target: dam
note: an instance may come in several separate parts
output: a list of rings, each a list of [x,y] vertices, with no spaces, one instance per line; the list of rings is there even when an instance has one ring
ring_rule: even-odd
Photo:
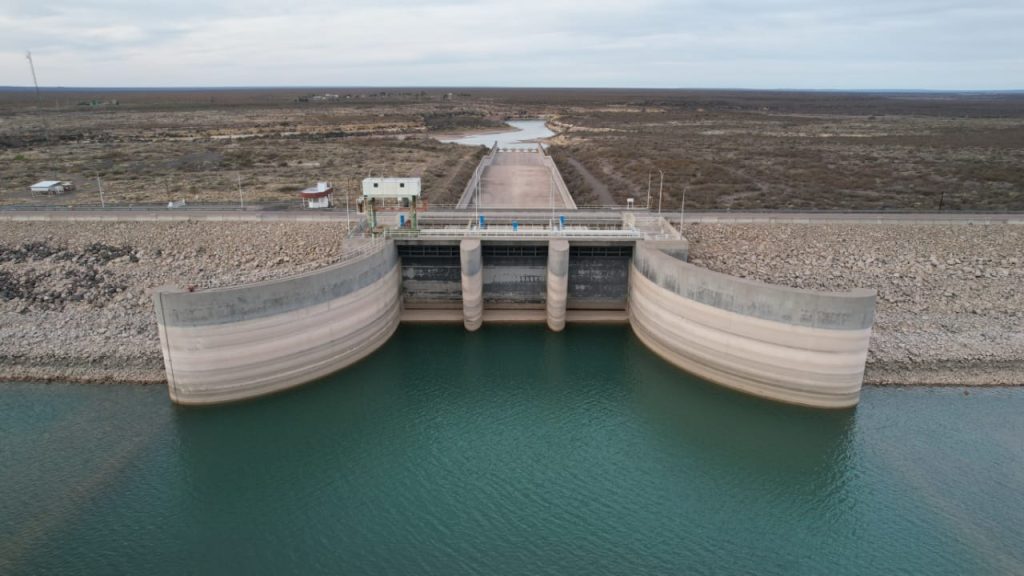
[[[683,235],[660,216],[644,210],[579,210],[554,164],[543,148],[499,149],[496,145],[480,162],[454,209],[424,211],[407,226],[404,217],[368,230],[360,226],[343,261],[311,273],[255,284],[194,292],[168,288],[154,293],[157,322],[171,400],[180,404],[209,404],[248,399],[310,382],[354,364],[387,342],[400,323],[460,323],[470,332],[490,323],[538,323],[557,333],[572,323],[627,323],[640,341],[670,364],[728,388],[775,401],[819,408],[844,408],[858,404],[875,310],[875,292],[865,289],[842,293],[826,293],[766,284],[722,274],[688,263],[688,244]]]

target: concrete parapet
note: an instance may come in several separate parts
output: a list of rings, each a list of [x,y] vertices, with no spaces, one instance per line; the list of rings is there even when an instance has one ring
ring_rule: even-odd
[[[242,286],[196,292],[161,290],[154,295],[159,332],[172,401],[183,404],[210,404],[247,399],[309,382],[351,365],[381,346],[396,329],[401,311],[399,262],[393,242],[386,242],[376,250],[354,260],[293,277]]]
[[[463,316],[465,328],[470,331],[475,331],[482,325],[483,305],[483,269],[481,240],[477,239],[463,239],[460,244],[460,254],[463,310]]]
[[[684,238],[677,240],[663,240],[647,241],[645,246],[654,248],[679,260],[684,262],[688,261],[689,242]]]
[[[553,331],[558,332],[564,329],[566,321],[566,308],[568,293],[570,249],[569,242],[561,238],[549,241],[548,252],[546,286],[546,299],[547,325]]]
[[[765,398],[813,407],[836,408],[853,406],[858,402],[875,308],[875,292],[861,289],[846,293],[825,293],[771,285],[721,274],[680,261],[641,241],[636,248],[630,276],[629,317],[635,333],[648,347],[674,365],[716,383]]]

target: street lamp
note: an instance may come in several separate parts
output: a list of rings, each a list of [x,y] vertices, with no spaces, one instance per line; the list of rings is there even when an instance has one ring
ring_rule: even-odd
[[[240,173],[236,173],[237,181],[237,185],[239,194],[240,202],[240,209],[244,211],[244,199],[242,194],[241,179]]]
[[[689,184],[684,184],[682,191],[682,200],[680,214],[680,233],[684,232],[683,231],[683,227],[685,210],[685,202],[686,192]]]
[[[681,207],[680,216],[680,232],[682,235],[683,229],[684,218],[685,210],[685,199],[689,181],[683,186]],[[700,178],[700,171],[698,170],[693,173],[691,181]]]
[[[549,229],[552,230],[554,229],[554,203],[553,199],[554,179],[554,173],[549,171],[549,197],[550,207],[551,213],[549,221]]]
[[[663,180],[663,170],[659,169],[660,176],[659,187],[659,195],[658,214],[661,215],[662,202]]]
[[[648,185],[647,192],[647,200],[645,205],[645,209],[649,211],[650,207],[651,189],[652,175],[652,171],[649,171]]]
[[[350,221],[351,217],[350,215],[349,192],[347,186],[345,186],[346,214],[346,234],[351,233],[351,226]]]

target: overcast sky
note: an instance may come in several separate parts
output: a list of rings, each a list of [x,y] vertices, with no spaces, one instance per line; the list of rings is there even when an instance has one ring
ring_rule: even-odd
[[[1024,0],[586,0],[451,0],[443,3],[406,0],[357,0],[292,2],[277,0],[178,0],[151,4],[144,0],[0,0],[0,85],[32,85],[24,51],[32,50],[41,86],[287,86],[291,85],[704,87],[793,88],[1024,89]]]

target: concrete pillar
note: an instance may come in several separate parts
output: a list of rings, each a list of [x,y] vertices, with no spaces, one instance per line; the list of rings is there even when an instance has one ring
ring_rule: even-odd
[[[567,301],[570,251],[568,241],[563,239],[554,239],[549,242],[547,268],[547,296],[546,300],[547,324],[552,331],[558,332],[563,330],[566,322],[566,305]]]
[[[481,240],[477,239],[462,239],[460,246],[461,273],[464,325],[468,331],[476,331],[482,325],[483,303],[482,293],[483,289],[482,260]]]

